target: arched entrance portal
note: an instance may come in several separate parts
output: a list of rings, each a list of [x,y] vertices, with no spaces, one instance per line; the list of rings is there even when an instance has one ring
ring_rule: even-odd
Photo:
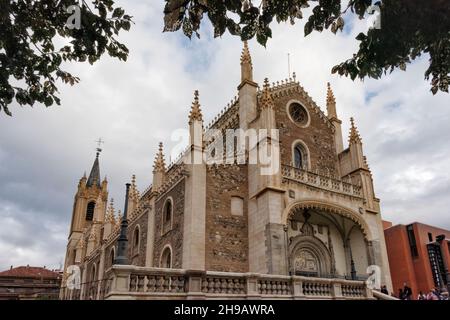
[[[322,208],[313,208],[300,205],[293,207],[289,213],[287,221],[287,240],[288,266],[289,274],[294,275],[328,278],[333,277],[353,279],[361,279],[367,276],[366,271],[371,255],[364,226],[353,219]]]
[[[306,276],[325,277],[332,273],[331,266],[332,265],[330,252],[322,242],[313,236],[307,236],[299,235],[291,240],[290,249],[290,258],[291,274]]]

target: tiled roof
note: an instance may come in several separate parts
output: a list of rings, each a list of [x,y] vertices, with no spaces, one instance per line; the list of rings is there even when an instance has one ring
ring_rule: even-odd
[[[20,266],[19,267],[13,268],[12,269],[1,272],[0,273],[0,277],[7,277],[28,278],[57,278],[60,276],[59,273],[40,267]]]

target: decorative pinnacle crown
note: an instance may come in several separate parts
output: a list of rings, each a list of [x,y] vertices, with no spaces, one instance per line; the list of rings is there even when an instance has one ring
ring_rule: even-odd
[[[335,104],[336,103],[333,91],[332,91],[330,83],[328,81],[327,86],[327,105],[331,104]]]
[[[262,90],[261,104],[262,108],[272,108],[273,106],[273,100],[270,94],[270,86],[268,78],[265,78],[264,80],[263,91]]]
[[[247,63],[251,65],[252,65],[252,61],[247,41],[244,41],[244,47],[241,56],[241,64]]]
[[[200,107],[199,98],[199,94],[198,90],[195,90],[194,93],[194,100],[192,103],[192,105],[191,110],[189,116],[189,124],[192,124],[194,120],[195,121],[203,121],[202,115]]]
[[[163,151],[163,144],[161,141],[159,144],[159,150],[156,156],[154,164],[154,171],[165,171],[165,163]]]
[[[115,213],[114,204],[114,200],[115,199],[111,198],[107,211],[105,219],[105,222],[112,222],[110,223],[115,224]]]
[[[358,131],[355,125],[353,116],[350,119],[351,125],[349,138],[349,142],[350,144],[355,143],[361,143],[362,141]]]

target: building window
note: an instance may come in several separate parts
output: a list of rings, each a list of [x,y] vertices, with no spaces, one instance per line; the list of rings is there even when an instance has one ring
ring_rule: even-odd
[[[140,238],[140,229],[139,225],[137,225],[134,230],[133,237],[133,251],[134,253],[138,253],[139,252]]]
[[[235,216],[243,216],[244,212],[244,200],[240,197],[235,196],[231,197],[231,214]]]
[[[165,204],[163,208],[163,226],[162,230],[163,234],[171,230],[172,226],[173,214],[173,208],[172,199],[170,198],[168,199],[167,199]]]
[[[442,255],[441,249],[439,244],[435,243],[428,243],[427,246],[431,269],[435,286],[438,288],[443,286],[447,284],[447,280],[444,262]]]
[[[413,225],[409,225],[406,227],[407,231],[408,239],[412,257],[415,258],[419,257],[418,256],[418,253],[416,241],[414,232],[413,227]]]
[[[429,242],[433,242],[433,238],[432,233],[428,233],[428,238]]]
[[[88,221],[92,221],[94,216],[94,212],[96,203],[93,201],[92,201],[88,203],[86,211],[86,215],[85,219]]]
[[[97,277],[97,271],[96,264],[93,264],[92,268],[92,272],[91,277],[92,275],[91,282],[95,282]]]
[[[161,256],[160,267],[165,268],[172,268],[172,254],[171,249],[168,245],[163,251],[162,255]]]
[[[111,266],[114,265],[115,257],[115,251],[114,246],[112,249],[111,247],[110,256],[110,260]]]
[[[309,116],[307,111],[304,106],[297,102],[293,102],[288,105],[288,113],[290,118],[295,124],[299,126],[304,127],[308,126],[309,122]]]
[[[306,170],[308,167],[308,154],[307,149],[304,144],[300,142],[296,142],[294,145],[293,150],[293,166],[297,168]]]

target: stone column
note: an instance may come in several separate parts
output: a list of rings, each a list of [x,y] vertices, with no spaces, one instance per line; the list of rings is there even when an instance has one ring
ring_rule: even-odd
[[[185,179],[185,203],[183,233],[183,245],[182,268],[193,270],[205,270],[205,257],[206,207],[206,163],[194,164],[186,165],[189,172]],[[201,147],[196,146],[192,146],[189,156],[196,157],[196,153],[202,153]]]
[[[205,295],[202,291],[202,280],[206,273],[205,271],[199,270],[187,270],[186,272],[187,290],[187,300],[192,300],[205,299]]]

